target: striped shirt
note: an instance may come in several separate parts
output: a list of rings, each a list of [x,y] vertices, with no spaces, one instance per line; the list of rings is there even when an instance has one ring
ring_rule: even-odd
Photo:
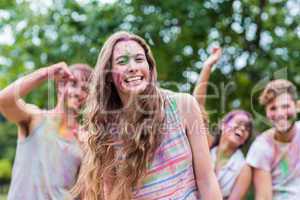
[[[163,200],[170,199],[174,199],[182,200],[187,199],[192,200],[199,199],[198,189],[196,185],[195,177],[193,169],[193,164],[191,148],[187,137],[185,129],[179,115],[175,99],[170,96],[170,93],[166,95],[165,117],[165,121],[162,140],[161,144],[155,153],[153,162],[149,166],[146,176],[142,181],[142,187],[138,190],[135,189],[133,199],[153,200],[156,199]]]

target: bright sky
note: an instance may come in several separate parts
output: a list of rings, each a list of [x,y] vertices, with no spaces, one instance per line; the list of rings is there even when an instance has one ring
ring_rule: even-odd
[[[31,9],[35,11],[40,12],[42,13],[47,12],[47,8],[52,6],[55,2],[57,0],[16,0],[17,3],[21,3],[22,2],[27,1],[31,3]],[[15,41],[14,37],[13,36],[13,31],[10,25],[6,24],[8,25],[4,25],[0,31],[0,45],[12,45]],[[9,19],[10,15],[8,11],[2,10],[0,8],[0,20],[3,19]],[[98,2],[104,4],[109,4],[114,3],[118,0],[98,0]],[[83,5],[89,2],[91,0],[74,0],[77,2],[82,5]]]

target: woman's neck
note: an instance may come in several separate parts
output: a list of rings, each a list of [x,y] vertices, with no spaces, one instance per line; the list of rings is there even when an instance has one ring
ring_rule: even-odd
[[[231,157],[231,156],[235,151],[236,149],[232,147],[228,144],[226,143],[222,143],[224,144],[220,144],[218,145],[217,154],[219,158],[227,158]]]
[[[61,136],[66,139],[70,139],[70,140],[76,137],[77,132],[78,128],[77,116],[75,115],[71,115],[66,113],[62,113],[60,117],[59,132],[60,136]]]

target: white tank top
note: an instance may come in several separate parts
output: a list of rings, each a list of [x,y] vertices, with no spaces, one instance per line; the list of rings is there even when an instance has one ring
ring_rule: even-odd
[[[71,141],[64,139],[58,135],[58,121],[54,118],[47,117],[43,119],[36,129],[23,141],[18,141],[15,160],[14,164],[11,184],[8,196],[8,200],[58,200],[69,199],[70,195],[69,191],[75,183],[77,178],[82,158],[82,153],[78,143],[75,139]]]

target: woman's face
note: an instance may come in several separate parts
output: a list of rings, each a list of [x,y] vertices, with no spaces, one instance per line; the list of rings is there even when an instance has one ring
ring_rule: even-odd
[[[145,52],[141,45],[137,42],[133,40],[128,40],[124,41],[121,41],[116,44],[113,50],[112,63],[112,73],[113,81],[117,89],[120,96],[125,98],[133,94],[138,94],[144,91],[149,84],[150,76],[150,71],[148,62],[146,58]]]
[[[224,123],[223,127],[223,131],[222,136],[224,141],[225,140],[229,143],[237,148],[245,143],[248,138],[250,135],[250,131],[248,126],[246,125],[249,124],[249,120],[248,116],[242,113],[238,113],[240,114],[235,114],[232,119],[231,119],[226,123]]]
[[[85,78],[83,74],[80,70],[73,70],[72,73],[74,78],[73,79],[68,81],[64,84],[59,85],[59,90],[61,91],[65,91],[65,95],[64,104],[66,109],[71,110],[77,113],[78,113],[84,104],[89,93],[88,87],[89,83]]]
[[[83,74],[80,70],[75,70],[71,72],[73,73],[74,79],[75,80],[69,81],[68,86],[68,105],[72,106],[75,108],[80,109],[86,101],[89,91],[88,89],[89,83],[85,78]]]

